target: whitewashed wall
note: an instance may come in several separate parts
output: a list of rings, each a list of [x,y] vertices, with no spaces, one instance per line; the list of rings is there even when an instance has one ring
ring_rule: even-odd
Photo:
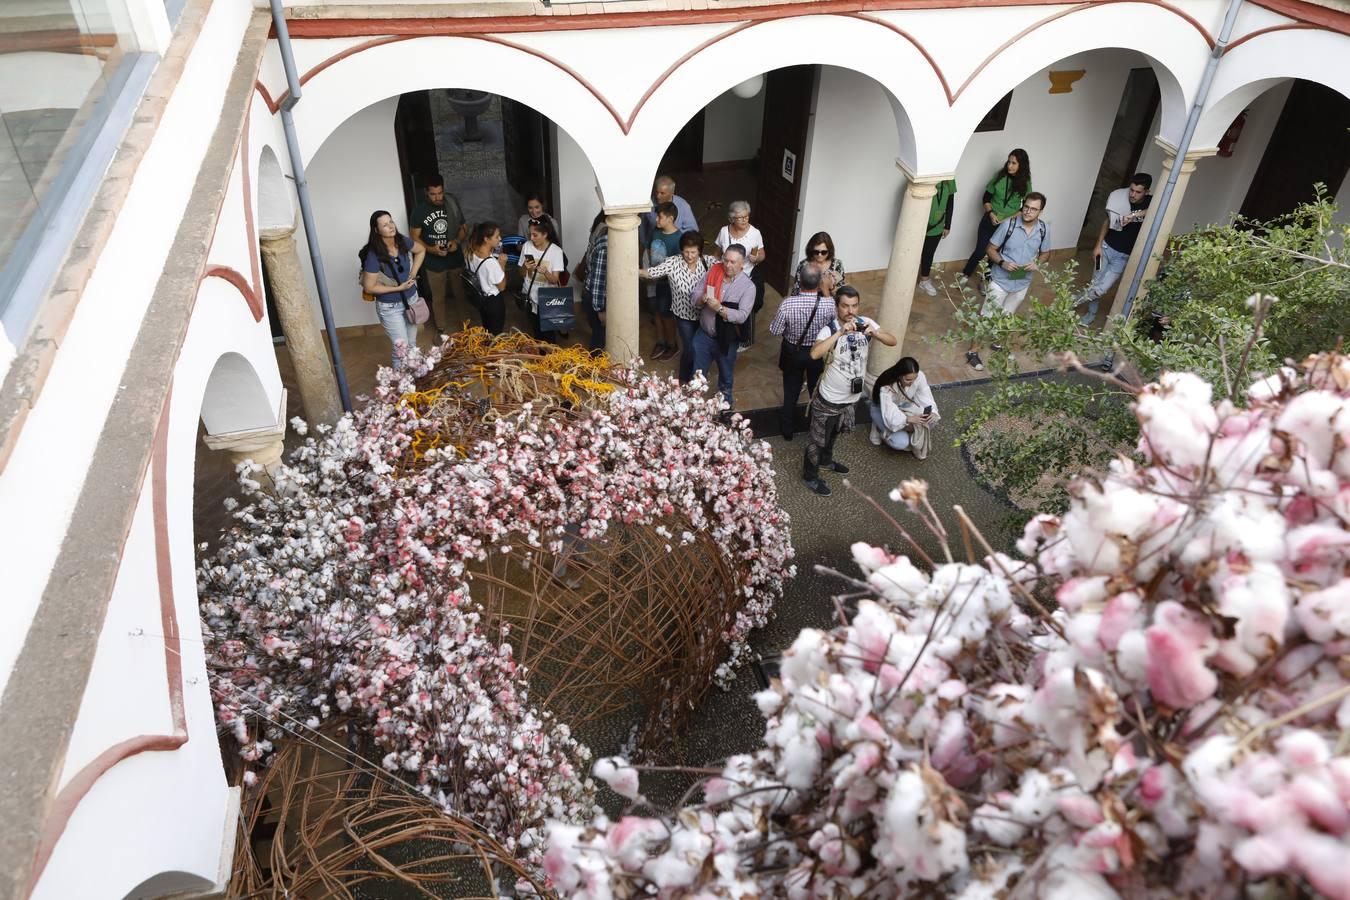
[[[573,267],[580,261],[586,248],[590,225],[600,206],[595,174],[582,149],[565,130],[557,127],[557,157],[554,162],[554,170],[557,174],[557,185],[559,204],[557,212],[562,230],[562,244]]]
[[[965,259],[970,253],[982,208],[981,195],[985,185],[1014,147],[1024,147],[1030,156],[1034,187],[1048,197],[1046,220],[1052,223],[1052,242],[1055,249],[1075,246],[1130,68],[1147,64],[1139,54],[1120,50],[1101,50],[1060,61],[1015,87],[1005,130],[973,134],[955,172],[958,190],[952,234],[938,246],[937,262]],[[905,179],[894,163],[900,150],[889,100],[880,84],[849,70],[826,66],[822,71],[802,207],[802,234],[827,229],[848,269],[857,271],[886,268]],[[1069,94],[1049,94],[1048,69],[1086,69]]]
[[[805,182],[800,200],[799,244],[819,230],[830,232],[838,254],[848,272],[884,268],[888,262],[905,179],[895,162],[900,152],[894,113],[884,89],[871,79],[850,70],[827,66],[821,68],[808,150],[802,172]],[[801,245],[788,248],[794,262],[801,258]]]
[[[367,240],[370,214],[377,209],[389,210],[404,235],[408,230],[394,134],[394,119],[399,97],[392,97],[355,112],[317,149],[305,148],[313,156],[307,170],[315,223],[318,230],[329,294],[337,327],[378,324],[375,303],[363,302],[357,276],[359,266],[357,252]],[[322,322],[314,281],[303,236],[303,226],[296,233],[307,284],[314,305],[316,321]]]
[[[743,99],[728,91],[715,99],[706,107],[703,152],[704,164],[754,159],[760,146],[766,91],[762,89],[753,98]]]

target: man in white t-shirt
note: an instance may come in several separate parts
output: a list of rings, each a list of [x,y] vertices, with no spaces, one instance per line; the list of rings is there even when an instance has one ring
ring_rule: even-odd
[[[853,427],[855,404],[864,397],[868,350],[873,339],[893,348],[898,342],[895,336],[881,329],[876,322],[858,315],[860,300],[858,291],[850,285],[844,285],[835,291],[835,318],[818,332],[810,353],[812,359],[826,359],[826,364],[810,406],[809,442],[804,455],[803,479],[810,490],[821,496],[828,496],[832,491],[820,477],[820,469],[824,468],[842,474],[849,472],[848,467],[833,459],[833,447],[839,432]]]

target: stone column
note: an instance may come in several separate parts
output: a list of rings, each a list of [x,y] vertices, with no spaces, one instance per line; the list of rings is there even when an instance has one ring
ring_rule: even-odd
[[[288,350],[294,369],[306,419],[312,425],[334,423],[343,413],[329,356],[323,340],[323,334],[315,318],[311,301],[302,278],[300,262],[292,228],[263,229],[260,234],[261,253]]]
[[[1153,187],[1154,198],[1141,225],[1140,235],[1119,281],[1110,312],[1112,316],[1121,314],[1134,275],[1140,265],[1144,264],[1144,274],[1136,301],[1146,293],[1148,284],[1154,278],[1171,234],[1191,176],[1199,160],[1217,154],[1217,148],[1198,149],[1189,151],[1182,157],[1176,183],[1166,209],[1161,211],[1162,222],[1149,260],[1141,260],[1146,237],[1150,231],[1154,217],[1159,214],[1158,200],[1177,160],[1176,147],[1161,138],[1155,138],[1155,142],[1164,150],[1165,156],[1162,170]]]
[[[897,347],[892,348],[874,341],[868,356],[869,381],[900,359],[915,292],[920,259],[932,201],[940,182],[953,176],[947,175],[917,176],[897,159],[897,167],[906,174],[908,181],[897,224],[877,318],[881,328],[898,337]]]
[[[625,363],[639,355],[639,287],[638,270],[640,257],[638,243],[639,213],[650,210],[651,203],[605,206],[608,231],[607,269],[606,352],[615,363]]]
[[[283,458],[286,427],[287,392],[283,387],[279,404],[276,423],[266,427],[216,434],[206,434],[203,439],[208,448],[215,451],[225,452],[232,466],[249,459],[262,466],[268,478],[272,478],[280,467]]]

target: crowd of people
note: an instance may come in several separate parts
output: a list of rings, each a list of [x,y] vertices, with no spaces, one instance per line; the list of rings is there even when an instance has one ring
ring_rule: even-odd
[[[527,194],[515,236],[505,237],[497,222],[470,224],[439,176],[426,180],[424,198],[411,213],[410,235],[401,235],[387,210],[371,214],[368,240],[360,252],[363,290],[393,346],[393,366],[400,368],[402,349],[415,344],[418,325],[430,318],[445,331],[452,322],[451,301],[474,306],[485,329],[500,334],[506,327],[508,301],[519,303],[536,338],[567,339],[577,305],[590,324],[590,349],[604,348],[607,305],[608,229],[603,210],[593,220],[584,251],[570,272],[558,225],[541,194]],[[809,434],[801,474],[809,489],[822,496],[831,493],[820,473],[849,471],[832,453],[837,435],[853,426],[854,410],[867,397],[871,418],[871,443],[925,458],[930,445],[930,430],[940,419],[927,379],[914,357],[903,357],[867,386],[867,358],[873,341],[895,347],[897,338],[859,313],[860,293],[850,284],[830,233],[820,231],[809,237],[791,284],[768,329],[781,339],[778,363],[784,388],[778,426],[787,442],[803,429]],[[662,174],[654,183],[652,210],[639,217],[641,304],[655,336],[651,359],[678,358],[677,377],[682,384],[717,367],[716,388],[732,406],[737,353],[754,340],[754,317],[765,301],[765,259],[774,251],[751,221],[751,204],[737,200],[728,205],[727,220],[708,249],[691,205],[677,193],[675,180]],[[1016,314],[1052,246],[1045,195],[1032,189],[1030,156],[1017,147],[985,186],[974,247],[961,273],[985,296],[980,315]],[[1105,214],[1093,251],[1096,271],[1078,299],[1085,327],[1096,319],[1101,298],[1121,276],[1151,201],[1151,176],[1139,172],[1106,199]],[[939,243],[950,234],[957,186],[951,178],[936,185],[921,251],[917,290],[936,297],[931,271]],[[965,361],[976,370],[984,369],[979,345],[969,346]],[[418,291],[418,276],[423,274],[431,302],[429,310]],[[800,421],[799,403],[803,387],[809,399],[807,420]]]

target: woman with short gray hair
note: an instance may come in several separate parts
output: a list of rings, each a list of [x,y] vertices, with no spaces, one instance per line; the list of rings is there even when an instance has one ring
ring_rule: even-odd
[[[747,201],[737,200],[728,205],[728,224],[719,231],[715,243],[721,253],[731,245],[739,243],[746,251],[744,271],[755,284],[755,298],[753,311],[757,312],[764,304],[765,272],[759,265],[765,259],[765,248],[761,232],[750,223],[751,206]],[[753,334],[753,312],[751,330]]]

